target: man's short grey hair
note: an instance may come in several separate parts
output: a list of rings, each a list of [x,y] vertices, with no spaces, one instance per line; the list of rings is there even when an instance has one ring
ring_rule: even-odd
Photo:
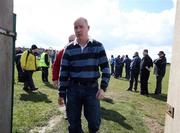
[[[75,20],[74,25],[76,21],[77,22],[79,20],[83,20],[88,26],[88,20],[87,19],[83,17],[79,17],[79,18]]]

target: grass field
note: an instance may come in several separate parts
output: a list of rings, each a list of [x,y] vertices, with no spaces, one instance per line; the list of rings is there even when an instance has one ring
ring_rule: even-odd
[[[138,93],[126,91],[128,87],[128,81],[123,78],[121,79],[114,79],[112,76],[110,83],[105,99],[101,101],[101,106],[102,122],[100,130],[100,133],[163,133],[163,130],[165,118],[165,108],[167,96],[168,83],[169,75],[169,67],[168,65],[166,75],[163,81],[163,94],[159,96],[152,95],[154,91],[155,85],[155,76],[151,73],[149,84],[149,88],[150,96],[142,96]],[[13,133],[28,133],[32,129],[45,126],[48,122],[53,116],[62,115],[58,108],[57,101],[58,93],[57,95],[57,90],[52,87],[52,85],[46,85],[41,82],[41,72],[36,72],[33,76],[36,85],[40,90],[31,94],[28,94],[22,90],[23,85],[19,83],[15,83],[14,103],[13,126]],[[54,126],[53,129],[45,132],[49,133],[67,133],[67,128],[68,124],[66,120],[62,119],[59,123]],[[83,116],[82,118],[83,128],[86,133],[87,131],[87,123]],[[51,80],[51,74],[49,78]]]

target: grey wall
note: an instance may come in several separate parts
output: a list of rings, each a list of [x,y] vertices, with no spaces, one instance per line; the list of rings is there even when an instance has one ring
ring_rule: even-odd
[[[176,18],[175,24],[174,41],[172,53],[172,62],[170,74],[169,88],[168,93],[168,98],[167,103],[174,107],[174,118],[170,117],[167,113],[166,117],[165,128],[165,133],[180,133],[180,0],[177,0]]]
[[[13,41],[12,37],[10,37],[0,34],[0,77],[0,132],[3,133],[10,133],[11,131],[11,109],[12,85],[12,55],[13,45]],[[13,0],[0,0],[0,28],[3,28],[12,31],[13,29]]]

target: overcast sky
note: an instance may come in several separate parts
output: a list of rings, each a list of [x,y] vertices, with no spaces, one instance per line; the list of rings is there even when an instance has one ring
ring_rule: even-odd
[[[14,11],[17,15],[17,31],[18,35],[17,37],[16,46],[20,46],[29,47],[33,44],[37,44],[38,47],[48,48],[51,47],[58,50],[62,49],[66,45],[68,41],[68,36],[74,33],[73,28],[73,23],[75,19],[82,16],[88,19],[90,27],[89,35],[93,38],[103,43],[109,57],[112,53],[114,56],[128,54],[131,58],[135,51],[139,51],[141,56],[143,49],[148,48],[150,55],[153,59],[157,57],[157,51],[164,50],[166,54],[169,62],[171,57],[171,50],[173,42],[173,32],[175,16],[175,0],[14,0]]]

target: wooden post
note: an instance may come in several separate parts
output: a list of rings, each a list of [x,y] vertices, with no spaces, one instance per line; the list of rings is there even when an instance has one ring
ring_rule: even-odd
[[[13,86],[13,41],[13,35],[14,37],[13,30],[13,0],[0,0],[0,132],[3,133],[11,133],[12,131],[12,100],[13,92],[12,94]]]
[[[174,41],[172,53],[172,58],[170,74],[170,79],[169,83],[168,96],[166,114],[165,131],[165,133],[180,133],[180,0],[177,0],[176,16],[174,34]]]

